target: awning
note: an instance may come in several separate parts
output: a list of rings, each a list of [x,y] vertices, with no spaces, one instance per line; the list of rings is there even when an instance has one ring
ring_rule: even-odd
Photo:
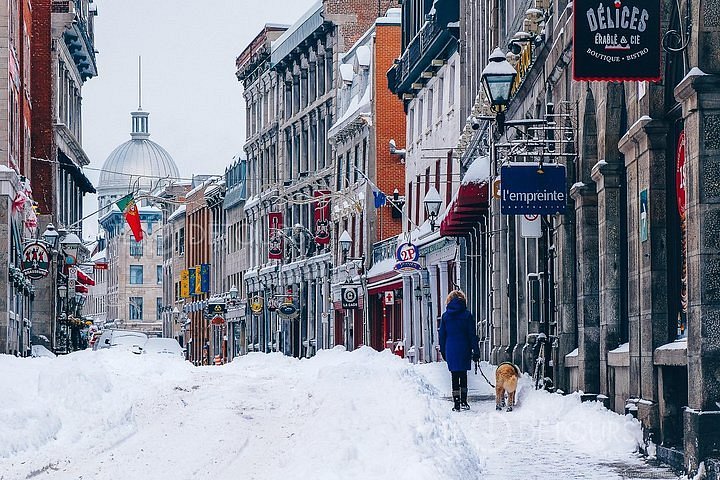
[[[403,283],[401,278],[393,278],[385,281],[374,284],[368,284],[368,294],[371,295],[385,292],[393,290],[398,290],[403,288]]]
[[[90,180],[85,176],[81,168],[75,165],[72,160],[65,155],[62,151],[58,150],[58,158],[61,168],[69,172],[78,186],[79,189],[85,193],[96,193],[96,191]]]
[[[77,293],[88,293],[89,291],[88,287],[84,285],[78,284],[76,284],[75,291]]]
[[[79,283],[90,286],[95,286],[95,282],[94,279],[82,271],[83,270],[78,269],[77,272],[77,279]]]
[[[440,235],[444,237],[455,237],[468,235],[477,224],[488,211],[489,189],[488,181],[478,183],[472,183],[462,184],[459,189],[458,193],[450,205],[440,226]]]

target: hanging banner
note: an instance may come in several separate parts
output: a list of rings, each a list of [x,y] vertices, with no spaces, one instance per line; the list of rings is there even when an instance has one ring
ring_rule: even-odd
[[[22,259],[21,269],[26,276],[32,280],[37,280],[45,277],[48,275],[50,264],[50,256],[45,243],[39,240],[35,240],[28,243],[24,246]]]
[[[189,281],[189,296],[192,295],[196,295],[196,271],[195,267],[188,269]]]
[[[280,212],[269,212],[269,245],[268,258],[271,260],[281,260],[283,257],[283,246],[284,244],[282,232],[283,226],[283,214]]]
[[[330,219],[331,215],[330,204],[330,191],[321,190],[321,191],[314,191],[314,197],[320,199],[313,204],[314,208],[314,214],[315,242],[320,245],[328,245],[330,242]]]
[[[577,81],[658,81],[661,77],[661,16],[662,12],[660,0],[618,0],[605,2],[596,0],[575,0],[573,4],[574,14],[573,57],[573,79]]]
[[[190,296],[189,270],[182,270],[180,274],[180,290],[181,290],[180,294],[181,298],[189,298]]]
[[[201,264],[200,269],[200,289],[202,293],[210,293],[210,264]]]
[[[649,190],[645,189],[639,192],[639,233],[640,241],[643,242],[647,241],[649,237],[649,214],[648,195],[648,191]]]
[[[195,287],[194,294],[196,295],[200,295],[203,293],[202,286],[202,269],[201,265],[196,265],[194,271],[195,269]]]
[[[525,163],[511,163],[501,166],[501,213],[508,215],[531,214],[544,215],[563,214],[566,209],[567,197],[566,170],[564,165],[556,164],[543,164],[542,168],[538,163],[529,162]]]

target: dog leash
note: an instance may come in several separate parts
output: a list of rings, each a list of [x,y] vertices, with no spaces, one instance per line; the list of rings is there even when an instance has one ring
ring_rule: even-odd
[[[481,368],[479,369],[482,376],[485,380],[492,388],[496,388],[488,379],[483,372]],[[475,374],[477,374],[479,362],[475,362]]]

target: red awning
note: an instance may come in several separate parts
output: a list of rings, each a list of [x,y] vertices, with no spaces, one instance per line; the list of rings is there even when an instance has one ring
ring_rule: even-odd
[[[79,283],[90,286],[95,286],[95,282],[94,279],[82,271],[83,270],[78,269],[77,272],[77,279]]]
[[[458,193],[449,207],[445,216],[440,225],[440,235],[444,237],[454,237],[467,235],[477,224],[480,220],[482,216],[486,215],[488,211],[489,191],[488,181],[480,183],[474,183],[462,184],[459,189]]]
[[[88,293],[89,291],[88,287],[84,285],[78,284],[76,284],[75,291],[77,293]]]
[[[383,293],[389,291],[398,290],[403,288],[403,283],[401,278],[400,280],[394,281],[390,283],[385,284],[374,287],[368,287],[368,294],[370,295],[379,293]]]

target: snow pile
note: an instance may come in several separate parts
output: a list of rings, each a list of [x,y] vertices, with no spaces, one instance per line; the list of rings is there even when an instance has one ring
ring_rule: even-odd
[[[462,184],[465,185],[473,183],[482,183],[487,181],[491,174],[490,157],[486,155],[477,157],[470,165],[462,180]]]
[[[349,353],[338,347],[301,360],[277,354],[250,353],[225,366],[194,367],[176,358],[119,351],[81,352],[53,359],[21,359],[0,355],[0,373],[6,385],[0,392],[0,477],[111,480],[122,478],[187,480],[205,477],[217,480],[299,478],[328,479],[429,479],[578,478],[618,479],[616,465],[642,465],[634,453],[642,437],[637,420],[614,414],[597,403],[581,403],[579,395],[561,396],[533,390],[527,376],[521,380],[517,407],[513,413],[495,412],[494,389],[479,375],[469,372],[471,411],[451,413],[450,376],[445,363],[413,365],[395,355],[365,347]],[[494,366],[481,364],[482,372],[494,383]]]

